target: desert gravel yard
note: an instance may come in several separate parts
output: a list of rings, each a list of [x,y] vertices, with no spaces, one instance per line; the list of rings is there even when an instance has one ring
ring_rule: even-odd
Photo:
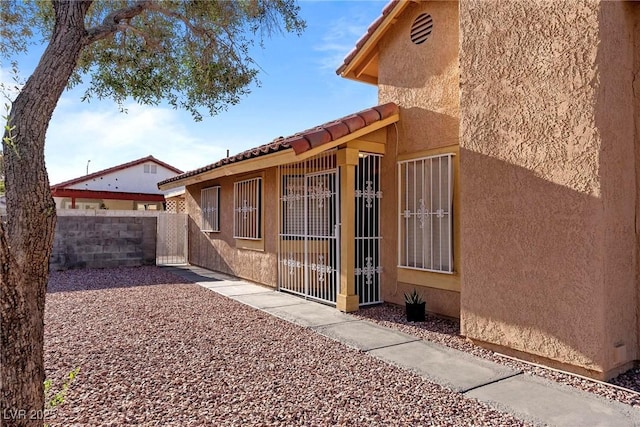
[[[155,267],[125,269],[81,270],[52,273],[47,294],[45,321],[45,363],[47,374],[57,384],[72,369],[79,367],[81,372],[70,388],[65,401],[47,421],[53,426],[86,425],[146,425],[150,426],[227,425],[363,425],[521,426],[526,423],[397,368],[303,328],[234,301],[194,284],[186,284],[174,275]]]

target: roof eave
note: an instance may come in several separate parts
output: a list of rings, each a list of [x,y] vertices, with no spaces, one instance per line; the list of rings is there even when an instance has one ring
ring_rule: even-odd
[[[375,122],[343,137],[304,152],[300,154],[296,154],[293,148],[288,149],[265,155],[227,164],[195,175],[191,175],[177,180],[157,185],[160,190],[169,190],[181,186],[186,186],[227,176],[235,175],[257,171],[272,167],[301,161],[342,145],[376,131],[399,121],[399,112],[384,119]]]
[[[391,2],[385,9],[382,16],[378,18],[381,22],[375,21],[371,26],[376,28],[370,33],[371,27],[368,31],[358,43],[353,51],[347,55],[344,63],[335,72],[342,77],[366,83],[378,85],[377,72],[375,76],[367,75],[362,72],[366,67],[368,62],[377,55],[377,47],[379,42],[388,29],[396,22],[398,17],[413,0],[402,0],[395,2]],[[358,46],[361,42],[362,46]]]

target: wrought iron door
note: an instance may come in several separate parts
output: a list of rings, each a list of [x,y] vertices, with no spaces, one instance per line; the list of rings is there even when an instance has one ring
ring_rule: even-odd
[[[381,238],[380,229],[382,192],[380,188],[380,164],[381,156],[372,154],[361,154],[356,172],[355,211],[355,285],[361,306],[382,302],[380,291],[380,276],[382,271],[380,253],[380,244]]]
[[[339,282],[339,185],[334,153],[330,152],[302,162],[280,167],[281,186],[280,205],[279,260],[279,288],[284,291],[293,293],[330,304],[335,304]]]

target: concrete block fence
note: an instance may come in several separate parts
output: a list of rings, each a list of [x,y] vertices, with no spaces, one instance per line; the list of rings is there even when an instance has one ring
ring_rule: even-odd
[[[62,270],[80,268],[128,267],[146,265],[154,265],[156,258],[156,235],[157,218],[153,216],[109,216],[105,215],[79,216],[58,216],[50,266],[50,270]]]

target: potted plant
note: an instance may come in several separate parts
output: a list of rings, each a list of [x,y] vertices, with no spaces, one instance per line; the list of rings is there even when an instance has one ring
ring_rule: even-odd
[[[425,320],[425,302],[420,294],[417,293],[415,288],[412,293],[408,294],[404,294],[405,299],[406,313],[407,321],[420,322]]]

